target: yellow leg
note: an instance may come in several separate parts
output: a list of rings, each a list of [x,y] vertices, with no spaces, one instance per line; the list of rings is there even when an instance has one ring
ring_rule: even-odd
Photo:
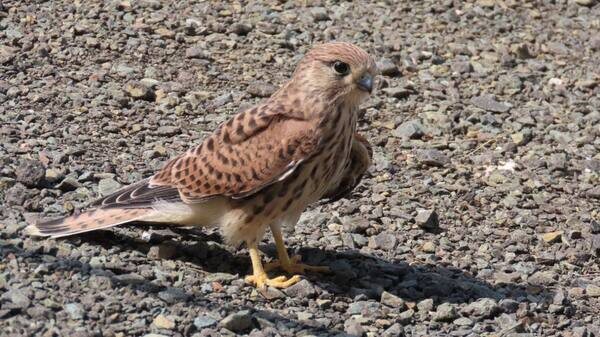
[[[300,276],[296,275],[288,279],[284,276],[281,276],[270,279],[263,268],[259,251],[256,243],[254,242],[252,243],[247,243],[252,263],[253,275],[248,275],[245,279],[247,283],[254,284],[258,288],[264,288],[267,286],[278,288],[286,288],[300,281]]]
[[[312,266],[300,263],[301,259],[301,255],[296,255],[291,258],[289,256],[283,240],[283,237],[280,226],[272,223],[271,228],[275,242],[278,256],[279,259],[265,265],[265,269],[268,271],[279,267],[288,273],[293,274],[303,274],[307,271],[314,272],[328,272],[331,270],[326,266]]]

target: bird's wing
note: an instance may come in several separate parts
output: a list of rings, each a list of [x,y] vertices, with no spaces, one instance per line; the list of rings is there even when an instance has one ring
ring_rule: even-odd
[[[343,173],[342,178],[328,189],[323,197],[328,202],[332,202],[340,199],[348,195],[360,182],[364,174],[371,164],[372,158],[372,148],[370,144],[362,135],[355,133],[353,138],[352,147],[350,155],[350,159]]]
[[[98,201],[93,205],[101,207],[137,207],[148,206],[158,200],[181,200],[187,203],[200,202],[216,196],[225,196],[233,198],[242,198],[250,195],[269,185],[286,178],[304,161],[313,155],[317,149],[319,137],[313,122],[286,115],[280,105],[276,105],[275,111],[267,104],[246,111],[239,114],[221,126],[198,146],[171,160],[158,172],[150,178],[116,192]]]

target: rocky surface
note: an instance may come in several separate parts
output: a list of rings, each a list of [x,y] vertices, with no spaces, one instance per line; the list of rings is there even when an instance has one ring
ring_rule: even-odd
[[[510,0],[387,2],[312,2],[312,7],[275,3],[214,4],[202,1],[1,1],[0,5],[0,303],[0,336],[256,336],[599,336],[600,294],[600,72],[600,5],[597,1],[563,0],[537,2]],[[21,233],[27,222],[42,217],[65,215],[84,208],[96,198],[151,174],[168,158],[188,148],[240,108],[259,101],[290,76],[295,64],[311,44],[334,39],[352,41],[372,51],[382,69],[377,91],[361,112],[359,128],[374,145],[374,165],[350,199],[312,207],[286,239],[292,249],[310,263],[330,265],[331,275],[311,275],[290,289],[259,292],[242,281],[250,266],[246,251],[223,245],[217,232],[209,230],[181,230],[128,226],[57,240],[36,240]],[[269,236],[262,243],[270,259],[276,254]]]

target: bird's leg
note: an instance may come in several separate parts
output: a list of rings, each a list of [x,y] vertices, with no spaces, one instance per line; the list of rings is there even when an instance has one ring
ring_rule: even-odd
[[[279,259],[265,265],[265,269],[268,271],[278,267],[291,274],[303,274],[307,271],[314,272],[328,272],[331,270],[326,266],[312,266],[301,263],[301,255],[296,255],[290,258],[284,243],[280,226],[277,224],[271,224],[270,228],[271,228],[275,242],[278,258]]]
[[[246,277],[245,279],[247,283],[254,284],[258,288],[264,288],[267,286],[278,288],[286,288],[300,281],[300,276],[296,275],[288,279],[286,276],[281,276],[270,279],[263,268],[260,255],[260,252],[257,246],[256,242],[247,242],[248,247],[252,263],[253,274]]]

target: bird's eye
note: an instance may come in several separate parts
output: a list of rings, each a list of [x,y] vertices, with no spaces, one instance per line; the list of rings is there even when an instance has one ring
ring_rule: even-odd
[[[335,61],[333,64],[333,68],[338,74],[342,75],[346,75],[349,73],[350,67],[347,63],[340,61]]]

